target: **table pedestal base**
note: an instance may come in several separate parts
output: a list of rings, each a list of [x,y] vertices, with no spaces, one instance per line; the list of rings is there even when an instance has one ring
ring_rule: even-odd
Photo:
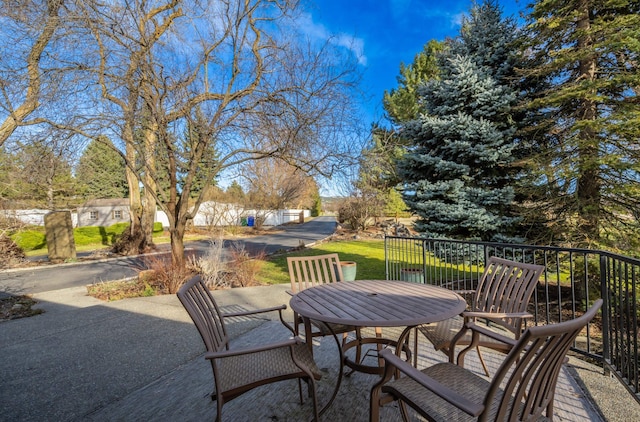
[[[398,349],[398,341],[378,337],[373,338],[363,338],[350,341],[345,344],[342,349],[344,364],[354,371],[370,374],[374,374],[382,376],[384,372],[384,367],[379,362],[378,366],[365,365],[360,362],[356,362],[348,357],[346,353],[349,349],[367,344],[376,344],[379,348],[380,346],[389,347],[394,347],[398,356],[403,352],[405,353],[406,361],[409,362],[411,358],[411,351],[409,345],[403,342],[400,352]]]

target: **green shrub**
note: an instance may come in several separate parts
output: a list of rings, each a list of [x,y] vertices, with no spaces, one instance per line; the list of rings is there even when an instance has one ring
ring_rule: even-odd
[[[44,228],[40,229],[35,228],[31,228],[27,230],[21,230],[14,233],[9,236],[23,251],[30,251],[45,248],[46,246],[46,237],[44,232]]]
[[[105,245],[111,245],[114,243],[116,236],[120,235],[129,227],[129,223],[117,223],[107,227],[82,227],[74,229],[74,236],[76,245],[90,245],[99,243]]]
[[[113,227],[82,227],[74,229],[74,234],[75,244],[78,246],[90,245],[99,243],[103,245],[110,245],[114,242],[114,237],[119,233],[118,230],[113,230]]]
[[[129,223],[117,223],[108,227],[89,226],[76,228],[74,230],[74,241],[76,246],[96,245],[101,244],[107,246],[113,245],[116,237],[124,232],[129,227]],[[26,229],[22,229],[10,234],[10,238],[24,251],[31,251],[35,250],[46,249],[46,236],[44,227],[33,226]],[[163,228],[162,223],[155,222],[153,228],[153,234],[163,234]]]
[[[100,241],[100,243],[107,244],[107,238],[106,231],[101,227],[82,227],[74,229],[74,239],[76,246],[86,245],[97,242],[97,239],[102,239],[103,237],[101,234],[100,230],[103,230],[104,236],[104,240]]]
[[[120,234],[126,230],[130,225],[129,223],[117,223],[107,228],[107,231],[112,232],[116,234]]]

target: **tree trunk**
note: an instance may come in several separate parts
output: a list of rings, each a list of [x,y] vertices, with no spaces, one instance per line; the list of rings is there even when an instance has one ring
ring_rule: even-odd
[[[55,172],[53,163],[49,163],[48,175],[46,180],[47,182],[46,194],[48,207],[51,211],[55,209],[54,192],[54,176]]]
[[[184,251],[184,238],[186,223],[181,221],[176,220],[175,223],[170,223],[171,227],[170,226],[171,247],[172,259],[172,263],[175,268],[182,268],[185,266]]]
[[[596,133],[592,126],[587,123],[580,131],[578,135],[579,144],[578,149],[578,172],[577,190],[578,212],[580,219],[580,231],[584,237],[585,247],[591,243],[599,241],[599,222],[601,206],[600,198],[599,141]],[[579,30],[584,34],[578,41],[578,50],[583,51],[589,51],[593,46],[593,40],[590,34],[591,17],[590,15],[589,0],[584,0],[580,5],[582,16],[577,25]],[[579,61],[578,80],[591,82],[595,81],[597,64],[595,55],[591,53]],[[583,98],[578,103],[576,120],[586,122],[595,121],[597,117],[597,106],[594,100]],[[589,97],[593,99],[596,93],[594,89]]]
[[[55,160],[54,151],[50,151],[43,157],[45,165],[43,169],[45,173],[46,192],[45,193],[46,197],[47,205],[50,210],[54,210],[55,208],[54,195],[55,197],[54,186],[55,171],[56,165]]]
[[[128,165],[126,168],[126,177],[129,189],[129,199],[131,218],[129,238],[130,245],[123,246],[123,252],[128,254],[144,252],[147,248],[146,239],[142,232],[143,222],[143,209],[138,177]],[[123,134],[125,139],[126,157],[129,164],[136,162],[136,152],[132,140],[133,135],[131,127],[126,127]]]
[[[153,226],[155,221],[156,207],[156,202],[154,196],[149,192],[145,190],[144,200],[144,204],[142,212],[141,225],[141,232],[144,239],[144,244],[148,247],[154,247],[153,238]]]
[[[143,204],[142,225],[142,232],[147,246],[153,246],[153,226],[155,218],[155,213],[157,204],[154,194],[157,190],[157,186],[154,174],[156,171],[156,162],[155,158],[157,137],[156,138],[157,125],[149,125],[145,130],[145,175],[145,191]]]

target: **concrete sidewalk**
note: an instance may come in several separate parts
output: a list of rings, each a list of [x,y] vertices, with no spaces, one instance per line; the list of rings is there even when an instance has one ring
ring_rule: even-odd
[[[208,398],[213,388],[211,367],[203,358],[204,346],[195,328],[175,295],[130,299],[107,303],[86,296],[82,287],[34,295],[46,312],[42,315],[0,323],[0,410],[0,419],[8,421],[84,421],[189,421],[210,420],[215,417],[215,404]],[[287,381],[259,388],[225,405],[223,411],[224,420],[233,421],[280,420],[297,421],[308,420],[311,414],[309,400],[302,406],[298,403],[297,382]],[[571,374],[579,373],[584,384],[596,384],[603,390],[608,379],[599,374],[597,368],[571,368],[564,371],[556,398],[556,420],[604,420],[588,399],[595,392],[582,390]],[[330,407],[323,420],[365,421],[368,417],[369,391],[377,377],[358,373],[345,379],[334,404]],[[224,311],[260,308],[288,302],[287,285],[214,291],[214,296]],[[235,317],[228,326],[234,347],[272,341],[289,336],[276,320]],[[336,343],[330,338],[315,341],[314,354],[325,375],[319,384],[318,398],[322,405],[330,395],[337,377],[338,359]],[[640,420],[635,403],[629,396],[630,401],[618,404],[612,413],[605,415],[607,420]],[[425,345],[419,354],[422,364],[430,364],[443,357]],[[601,390],[604,401],[615,402],[629,393]],[[396,408],[384,409],[383,420],[401,420]],[[583,373],[594,379],[585,381]],[[288,310],[287,318],[292,321],[292,314]],[[495,366],[499,359],[488,363]]]
[[[175,295],[130,299],[108,303],[86,296],[86,288],[73,288],[33,295],[45,312],[40,315],[0,323],[0,420],[7,421],[83,420],[87,415],[113,403],[146,386],[174,370],[195,360],[204,352],[204,346],[193,324]],[[229,311],[269,306],[274,303],[285,303],[288,299],[284,286],[259,287],[221,291],[215,294],[220,305]],[[235,338],[267,321],[246,318],[233,321],[229,326],[230,335]],[[154,406],[148,401],[145,406]]]

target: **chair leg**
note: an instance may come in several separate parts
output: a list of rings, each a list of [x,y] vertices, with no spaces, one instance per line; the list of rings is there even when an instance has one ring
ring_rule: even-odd
[[[469,350],[473,348],[473,345],[472,345],[460,351],[457,357],[457,365],[464,368],[464,357]],[[480,362],[483,368],[484,372],[487,377],[490,377],[490,373],[481,353],[479,346],[475,346]],[[455,349],[451,348],[445,351],[449,357],[449,362],[454,364]]]
[[[487,367],[480,350],[479,346],[476,346],[476,350],[478,354],[479,359],[486,375],[488,377],[490,377],[490,374]]]
[[[548,405],[546,409],[546,416],[551,420],[553,416],[554,408],[554,400],[551,400]]]
[[[299,396],[300,403],[301,405],[304,403],[302,389],[302,382],[301,378],[298,378],[298,382]]]
[[[222,420],[221,418],[223,401],[221,397],[217,397],[219,398],[216,400],[217,407],[216,405],[217,412],[216,417],[216,422],[221,422]]]
[[[398,404],[399,408],[403,421],[404,422],[409,422],[410,420],[406,405],[403,400],[398,400]]]
[[[382,329],[379,327],[375,327],[375,335],[377,339],[382,338]],[[378,354],[382,350],[382,346],[379,342],[376,345],[376,350]],[[380,358],[378,358],[378,364],[381,368],[384,364],[384,359]]]
[[[299,326],[301,322],[301,321],[297,313],[295,311],[294,314],[293,318],[294,324],[294,332],[295,336],[299,336]]]
[[[355,335],[356,333],[356,340],[358,341],[358,345],[356,347],[356,351],[355,362],[359,363],[361,362],[362,354],[362,348],[361,341],[362,337],[361,333],[360,328],[356,328]]]
[[[355,362],[359,364],[361,360],[362,356],[362,349],[360,328],[356,328],[355,332],[356,336],[356,339],[358,343],[356,347],[355,356]],[[342,348],[344,351],[344,346],[348,337],[348,333],[343,334]],[[356,371],[351,369],[348,373],[344,374],[345,377],[349,377]]]
[[[311,378],[310,376],[308,383],[309,395],[311,396],[313,407],[314,421],[319,422],[320,420],[318,405],[317,400],[316,385],[315,381],[312,376]]]
[[[418,338],[419,332],[418,327],[414,328],[414,360],[413,358],[414,364],[412,365],[416,368],[417,368],[418,362],[418,351],[419,343]]]
[[[380,418],[380,401],[381,385],[375,385],[372,389],[370,395],[370,407],[369,422],[379,422]]]

